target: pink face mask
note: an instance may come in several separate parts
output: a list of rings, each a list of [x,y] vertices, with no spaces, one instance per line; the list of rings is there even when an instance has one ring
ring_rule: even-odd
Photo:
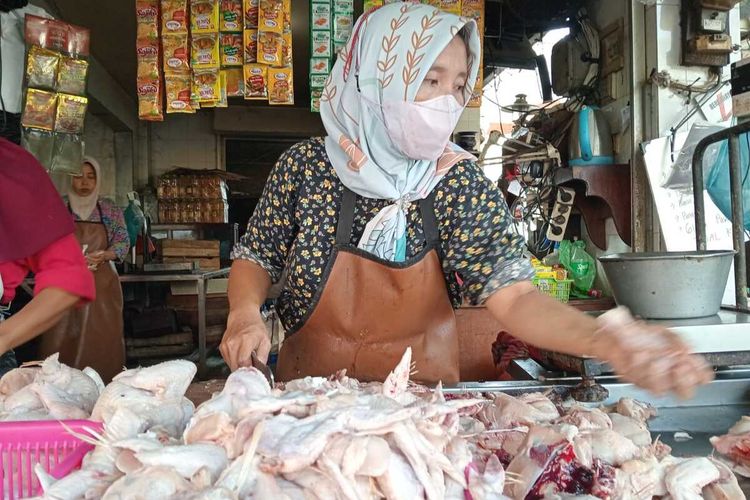
[[[383,121],[388,135],[395,147],[399,149],[404,156],[414,160],[424,160],[435,161],[442,155],[460,118],[463,108],[453,95],[445,95],[440,97],[420,102],[411,102],[391,100],[384,100],[382,104],[382,111]]]

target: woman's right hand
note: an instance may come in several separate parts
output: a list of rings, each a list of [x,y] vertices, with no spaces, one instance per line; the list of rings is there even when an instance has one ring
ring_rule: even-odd
[[[271,344],[266,327],[259,310],[255,311],[231,312],[228,317],[227,328],[222,339],[219,349],[225,361],[232,371],[244,366],[251,366],[251,355],[254,351],[261,362],[266,363],[270,352]]]

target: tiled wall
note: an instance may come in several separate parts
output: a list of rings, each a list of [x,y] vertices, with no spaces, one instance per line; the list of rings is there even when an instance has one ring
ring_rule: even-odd
[[[210,111],[191,115],[169,115],[164,122],[151,124],[151,166],[150,177],[153,178],[176,167],[181,167],[197,169],[210,169],[224,167],[217,165],[217,148],[220,141],[218,135],[213,132],[213,115]]]

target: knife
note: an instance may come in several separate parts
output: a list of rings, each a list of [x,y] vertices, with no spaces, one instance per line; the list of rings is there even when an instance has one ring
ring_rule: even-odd
[[[265,377],[269,383],[273,389],[274,383],[274,376],[272,372],[268,366],[264,363],[260,361],[255,352],[252,352],[251,356],[251,360],[252,366],[260,371]]]

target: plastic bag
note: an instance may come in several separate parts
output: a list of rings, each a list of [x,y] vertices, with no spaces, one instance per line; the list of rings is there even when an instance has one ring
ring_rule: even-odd
[[[124,212],[124,216],[129,237],[132,246],[135,246],[139,235],[145,223],[145,216],[141,208],[137,193],[133,192],[127,194],[129,203]]]
[[[711,199],[725,216],[731,220],[731,202],[730,177],[728,153],[728,141],[721,141],[721,146],[717,156],[704,180],[705,186]],[[746,133],[739,136],[740,154],[740,172],[742,180],[741,195],[743,202],[744,223],[745,229],[750,230],[750,133]]]
[[[585,242],[579,240],[574,242],[565,240],[560,243],[559,254],[560,263],[565,267],[569,274],[569,278],[573,280],[573,288],[571,291],[571,295],[579,297],[588,297],[588,293],[592,288],[596,275],[596,264],[594,258],[585,251]]]
[[[686,138],[676,155],[674,162],[669,169],[665,169],[661,185],[661,187],[671,189],[690,189],[692,186],[692,160],[694,151],[699,141],[711,134],[719,131],[725,128],[724,126],[706,122],[697,122],[692,125]],[[703,157],[703,163],[704,175],[708,175],[711,166],[716,160],[720,153],[720,143],[715,143],[710,145],[706,150]]]

